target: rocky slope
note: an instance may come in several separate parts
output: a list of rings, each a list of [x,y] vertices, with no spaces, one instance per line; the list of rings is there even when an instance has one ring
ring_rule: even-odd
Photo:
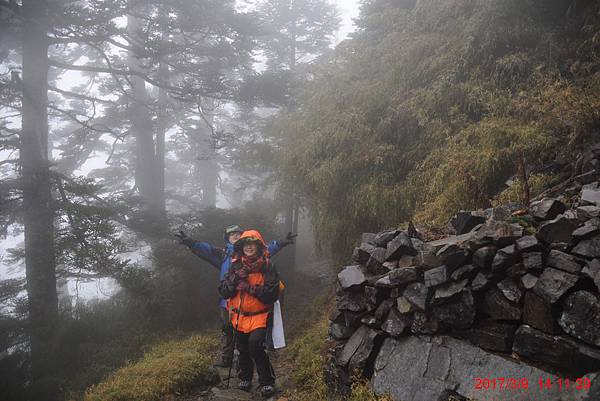
[[[391,230],[378,233],[364,233],[352,257],[356,264],[344,267],[338,275],[337,308],[331,319],[330,337],[337,342],[332,351],[334,363],[327,370],[335,391],[347,392],[349,377],[357,371],[370,378],[376,394],[390,393],[397,401],[444,400],[598,400],[600,384],[595,372],[600,372],[600,212],[599,151],[597,147],[588,151],[577,164],[578,171],[566,182],[546,192],[544,197],[531,203],[527,208],[511,205],[480,211],[458,213],[450,222],[454,234],[435,241],[425,241],[417,230]]]

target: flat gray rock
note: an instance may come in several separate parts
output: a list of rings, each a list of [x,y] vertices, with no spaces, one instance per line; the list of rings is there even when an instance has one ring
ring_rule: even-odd
[[[578,276],[553,268],[546,268],[543,272],[533,289],[534,292],[547,301],[552,304],[556,303],[567,291],[574,287],[578,280]]]
[[[375,233],[362,233],[361,238],[361,243],[373,243],[373,242],[377,236],[377,234]]]
[[[522,277],[521,277],[520,281],[523,287],[527,290],[532,289],[535,285],[537,283],[538,277],[529,273]]]
[[[563,304],[563,312],[558,322],[565,332],[591,345],[600,346],[600,301],[597,296],[587,291],[577,291],[566,298]]]
[[[353,255],[353,259],[357,262],[363,264],[367,263],[371,256],[371,253],[377,248],[373,244],[364,242],[358,247],[354,249]]]
[[[406,255],[413,256],[417,255],[417,251],[414,247],[410,238],[406,233],[400,232],[394,239],[387,243],[385,259],[388,261],[393,260],[398,260],[401,256]]]
[[[519,324],[514,323],[491,321],[483,321],[476,326],[468,330],[466,336],[472,343],[486,350],[506,353],[510,353],[512,349],[514,334]]]
[[[539,242],[535,236],[529,235],[518,239],[515,244],[516,244],[517,249],[521,252],[529,252],[538,251],[540,247],[540,246]]]
[[[580,221],[585,221],[594,218],[600,217],[600,207],[594,205],[590,205],[588,206],[581,206],[576,209],[576,213],[577,217]]]
[[[460,279],[473,277],[476,273],[477,271],[477,267],[473,266],[472,264],[468,264],[460,267],[454,271],[451,275],[451,279],[455,281],[462,280]]]
[[[521,356],[539,362],[565,373],[578,377],[587,373],[600,370],[600,351],[568,336],[550,335],[542,332],[526,325],[522,325],[516,332],[512,350]]]
[[[366,278],[360,266],[356,265],[352,266],[348,266],[338,273],[338,278],[340,285],[343,289],[349,289],[349,288],[363,285],[366,281]]]
[[[480,310],[485,313],[493,319],[500,320],[517,320],[521,319],[522,312],[518,305],[508,300],[498,288],[492,287],[486,294],[483,300],[479,305]]]
[[[397,337],[401,335],[404,331],[410,327],[412,323],[411,317],[401,314],[396,308],[391,309],[387,318],[385,322],[381,326],[382,331],[393,337]]]
[[[427,287],[433,287],[442,284],[446,283],[449,279],[448,268],[444,265],[425,271],[424,276],[424,282]]]
[[[449,388],[469,399],[487,401],[529,401],[533,400],[554,401],[582,401],[586,394],[581,391],[573,389],[540,389],[538,383],[540,377],[556,379],[557,377],[541,370],[511,359],[503,358],[463,341],[446,336],[432,337],[427,336],[417,337],[412,336],[396,339],[386,338],[375,362],[375,368],[372,380],[374,392],[379,395],[389,393],[394,401],[435,401]],[[530,387],[526,390],[489,389],[485,390],[475,388],[475,378],[491,378],[493,377],[518,378],[527,378]]]
[[[549,334],[554,334],[557,330],[557,324],[556,324],[552,309],[552,305],[547,301],[531,291],[525,293],[523,309],[523,322],[528,325]]]
[[[600,233],[600,219],[594,218],[589,220],[582,226],[573,231],[572,236],[577,240],[583,240],[588,239]]]
[[[391,284],[395,286],[409,283],[417,280],[417,271],[416,267],[410,266],[409,267],[399,268],[392,270],[388,275]]]
[[[416,310],[416,308],[413,304],[408,301],[408,299],[403,296],[401,296],[397,298],[396,303],[397,301],[397,306],[396,306],[398,311],[403,314],[408,314]]]
[[[523,266],[526,271],[535,270],[540,270],[544,267],[543,264],[543,256],[541,252],[531,252],[529,253],[525,253],[522,255],[523,263],[522,261]]]
[[[466,211],[460,211],[450,220],[450,224],[455,230],[457,234],[464,234],[469,232],[478,225],[482,224],[486,221],[485,216],[476,212]]]
[[[458,294],[463,291],[467,284],[468,279],[464,279],[460,281],[447,283],[440,286],[436,288],[433,298],[433,303],[438,304],[448,300],[454,297]]]
[[[544,199],[540,201],[533,204],[530,208],[530,214],[536,218],[542,220],[547,220],[554,219],[558,215],[562,213],[566,210],[566,206],[561,202],[555,199]]]
[[[515,245],[511,245],[501,249],[496,253],[492,262],[491,267],[492,271],[495,272],[503,271],[514,263],[516,259],[515,250]]]
[[[598,289],[600,289],[600,259],[594,259],[589,261],[586,265],[582,270],[582,274],[592,280]]]
[[[475,277],[471,283],[471,287],[473,291],[480,291],[486,288],[490,283],[488,276],[487,276],[481,272],[479,272]]]
[[[498,288],[508,300],[512,302],[519,303],[523,295],[522,291],[514,280],[508,278],[503,280],[497,284]]]
[[[476,314],[476,310],[474,305],[474,301],[470,290],[464,290],[459,296],[454,298],[450,301],[441,305],[434,307],[431,315],[434,320],[440,323],[441,327],[447,329],[466,329],[472,326]]]
[[[581,271],[582,267],[575,259],[572,255],[554,249],[550,251],[547,260],[547,266],[565,271],[569,273],[578,273]]]
[[[429,290],[423,283],[416,282],[408,285],[403,294],[403,297],[407,300],[413,305],[421,310],[425,310],[427,303],[429,294]]]
[[[437,251],[436,255],[439,260],[447,267],[452,270],[462,265],[467,259],[467,254],[465,250],[455,244],[450,244],[443,247]]]
[[[376,234],[375,238],[372,241],[373,244],[378,247],[382,247],[385,248],[389,242],[395,238],[400,232],[399,230],[387,230]]]
[[[352,335],[346,343],[340,353],[336,358],[336,364],[340,366],[346,366],[350,361],[363,342],[369,337],[373,330],[366,326],[360,326]]]
[[[537,236],[543,241],[548,244],[557,243],[570,243],[572,239],[572,232],[576,229],[576,225],[569,219],[563,215],[560,215],[553,220],[547,221],[543,223],[539,226]]]
[[[497,248],[494,246],[485,246],[478,249],[472,256],[472,261],[475,266],[485,269],[489,269],[491,266],[497,251]]]
[[[581,241],[572,251],[573,254],[587,258],[596,258],[600,257],[600,237],[598,236],[588,240]]]
[[[488,221],[478,229],[473,239],[478,241],[485,242],[491,241],[499,248],[504,248],[514,243],[518,239],[522,237],[524,231],[523,227],[516,223],[512,224],[506,222]]]
[[[597,206],[600,206],[600,188],[597,187],[595,188],[591,186],[583,189],[581,193],[581,200],[590,204],[593,204]]]

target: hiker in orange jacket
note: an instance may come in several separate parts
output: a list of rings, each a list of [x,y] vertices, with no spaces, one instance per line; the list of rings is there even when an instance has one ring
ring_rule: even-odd
[[[257,369],[261,394],[265,397],[275,394],[274,385],[275,381],[274,372],[264,347],[267,325],[267,319],[278,297],[280,281],[278,273],[274,265],[270,260],[267,247],[260,233],[254,230],[244,231],[234,246],[234,253],[231,266],[220,286],[219,290],[222,297],[227,300],[232,325],[236,331],[236,346],[239,352],[239,376],[240,382],[238,386],[241,390],[251,391],[254,365]]]

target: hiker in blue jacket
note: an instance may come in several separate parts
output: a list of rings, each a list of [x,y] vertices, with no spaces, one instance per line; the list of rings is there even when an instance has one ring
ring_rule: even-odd
[[[209,263],[216,268],[220,270],[219,281],[223,280],[231,265],[231,259],[234,249],[233,245],[240,237],[244,230],[238,225],[232,225],[225,228],[224,237],[225,244],[224,248],[215,247],[209,243],[197,241],[189,237],[182,231],[174,235],[179,238],[181,244],[188,246],[193,253]],[[220,316],[222,324],[222,334],[221,341],[222,355],[220,363],[216,366],[228,367],[231,366],[234,346],[233,339],[233,328],[231,325],[225,299],[220,298],[219,302]],[[267,247],[268,251],[272,256],[278,252],[284,247],[293,243],[293,238],[297,235],[290,233],[282,240],[275,240],[269,243]]]

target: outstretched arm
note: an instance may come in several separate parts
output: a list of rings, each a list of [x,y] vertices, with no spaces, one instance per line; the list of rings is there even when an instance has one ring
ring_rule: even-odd
[[[220,270],[221,264],[223,260],[224,254],[223,250],[221,248],[217,248],[208,243],[204,242],[195,242],[193,246],[190,248],[193,253],[209,263],[216,268]]]
[[[174,235],[179,239],[181,244],[188,246],[193,253],[209,263],[219,270],[224,256],[224,253],[222,249],[214,247],[206,242],[200,242],[187,236],[183,231],[179,231],[179,233]]]
[[[277,253],[286,246],[287,246],[294,243],[294,238],[298,235],[291,232],[289,232],[286,237],[285,239],[271,241],[267,246],[267,248],[271,256],[275,255]]]

